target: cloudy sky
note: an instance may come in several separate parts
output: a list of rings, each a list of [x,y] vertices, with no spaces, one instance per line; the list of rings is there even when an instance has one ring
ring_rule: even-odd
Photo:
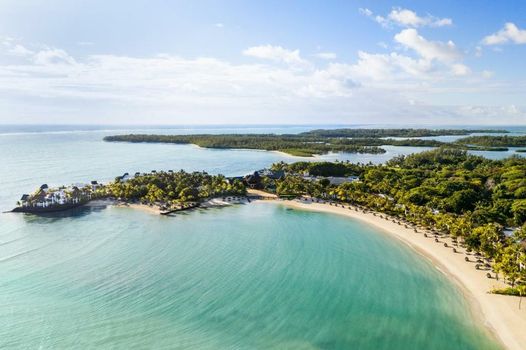
[[[0,123],[163,124],[293,123],[309,124],[313,123],[526,124],[526,1],[453,0],[431,1],[247,1],[89,0],[0,0]]]

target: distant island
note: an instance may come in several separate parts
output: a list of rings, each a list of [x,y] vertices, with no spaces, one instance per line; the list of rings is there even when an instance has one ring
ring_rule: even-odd
[[[464,138],[457,140],[458,144],[479,146],[486,147],[526,147],[526,136],[507,136],[509,135],[489,136],[486,135],[482,136],[472,136]]]
[[[447,144],[436,140],[420,139],[416,137],[426,137],[456,135],[470,135],[476,133],[506,133],[507,131],[491,129],[403,129],[320,129],[297,134],[224,134],[214,135],[210,134],[190,135],[159,135],[137,134],[106,136],[103,141],[114,142],[192,144],[205,148],[228,149],[254,149],[283,152],[295,156],[310,157],[331,152],[360,153],[378,154],[387,152],[381,146],[387,145],[398,146],[427,147],[439,147]],[[462,144],[458,143],[451,147],[467,148]]]
[[[307,135],[325,137],[340,137],[363,138],[375,138],[398,137],[410,138],[423,137],[452,136],[461,136],[482,133],[508,133],[508,130],[494,129],[426,129],[422,128],[414,129],[415,128],[379,129],[341,128],[339,129],[318,129],[302,133],[301,135]]]

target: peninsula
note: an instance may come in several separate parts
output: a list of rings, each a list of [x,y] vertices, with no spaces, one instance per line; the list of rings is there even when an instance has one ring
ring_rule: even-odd
[[[514,157],[503,160],[491,160],[467,154],[464,150],[440,148],[436,150],[393,158],[384,165],[356,164],[345,162],[300,162],[289,164],[281,162],[243,177],[226,177],[222,175],[211,175],[205,172],[165,171],[137,172],[132,176],[126,173],[107,184],[99,184],[96,180],[89,184],[51,189],[44,185],[31,195],[24,195],[13,211],[32,212],[67,209],[74,205],[80,205],[92,199],[113,199],[127,203],[155,206],[162,212],[169,212],[198,206],[205,201],[224,196],[246,196],[247,189],[263,191],[277,197],[290,199],[307,196],[314,199],[349,204],[392,217],[408,226],[430,230],[434,236],[451,236],[457,245],[477,254],[477,268],[488,271],[488,278],[499,279],[499,273],[509,284],[509,288],[494,292],[522,296],[526,291],[526,158]]]
[[[211,134],[189,135],[157,135],[137,134],[106,136],[104,140],[110,142],[157,143],[192,144],[206,148],[231,149],[257,149],[271,151],[279,151],[295,156],[310,157],[331,152],[360,153],[368,153],[372,154],[385,153],[384,145],[422,147],[440,147],[446,143],[430,139],[421,139],[417,137],[431,137],[453,135],[468,135],[480,133],[502,133],[507,131],[490,129],[486,130],[470,129],[332,129],[319,129],[297,134],[223,134],[215,135]],[[463,144],[455,144],[454,147],[465,148]]]
[[[201,206],[205,202],[217,199],[250,197],[273,200],[295,208],[332,212],[365,220],[395,235],[420,252],[434,260],[465,287],[480,305],[486,318],[507,346],[519,349],[521,325],[526,324],[526,306],[522,306],[522,298],[526,293],[526,158],[513,157],[503,160],[492,160],[467,154],[465,150],[453,148],[440,148],[435,150],[395,158],[382,165],[356,164],[345,162],[298,162],[290,164],[281,162],[245,176],[229,177],[198,172],[172,171],[152,171],[147,173],[123,174],[105,185],[92,180],[91,184],[52,188],[44,185],[31,195],[25,195],[15,211],[40,212],[51,206],[54,210],[67,209],[94,199],[108,199],[135,208],[145,208],[162,214]],[[488,297],[487,293],[498,294],[498,298]]]

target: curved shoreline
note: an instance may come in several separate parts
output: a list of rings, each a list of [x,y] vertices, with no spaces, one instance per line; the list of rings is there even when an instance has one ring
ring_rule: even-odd
[[[457,253],[453,252],[451,238],[439,237],[439,244],[434,241],[433,236],[424,237],[423,232],[415,233],[413,229],[404,227],[375,215],[349,209],[348,205],[344,208],[332,205],[294,200],[278,200],[274,202],[297,209],[337,214],[353,218],[374,226],[393,237],[399,239],[425,258],[429,258],[435,266],[461,288],[470,304],[472,312],[482,320],[487,329],[506,349],[515,350],[525,349],[526,343],[526,300],[520,311],[518,307],[519,297],[490,294],[489,291],[494,288],[500,288],[507,286],[501,281],[486,278],[487,271],[474,269],[475,263],[470,254],[460,247],[456,247]],[[472,261],[467,263],[464,259],[466,256],[470,256]],[[444,247],[444,243],[448,243],[448,248]]]
[[[504,348],[512,350],[523,350],[526,343],[526,299],[523,304],[522,309],[518,309],[519,297],[490,294],[489,291],[494,288],[502,288],[508,286],[501,281],[486,278],[487,271],[475,269],[475,260],[472,254],[468,253],[462,247],[455,247],[456,253],[452,251],[453,246],[451,238],[440,237],[438,243],[434,241],[433,235],[424,236],[422,229],[416,234],[412,228],[406,228],[395,223],[390,219],[380,218],[381,213],[376,213],[376,217],[372,212],[365,213],[360,210],[349,209],[349,205],[340,206],[296,200],[282,200],[261,191],[250,190],[255,194],[266,195],[260,199],[253,199],[252,203],[274,203],[301,210],[321,212],[341,215],[364,222],[377,228],[391,237],[398,239],[423,257],[429,260],[437,269],[458,286],[468,302],[474,317],[481,320],[486,329]],[[113,201],[102,201],[107,205],[143,210],[152,214],[159,214],[157,209],[140,204],[117,203]],[[218,206],[229,205],[237,203],[208,203],[209,206]],[[464,257],[469,257],[471,261],[466,263]],[[443,247],[445,242],[449,247]]]

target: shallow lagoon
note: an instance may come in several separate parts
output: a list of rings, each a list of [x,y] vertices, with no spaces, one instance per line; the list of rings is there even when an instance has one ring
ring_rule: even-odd
[[[128,348],[133,347],[178,348],[277,348],[444,349],[491,349],[495,346],[473,318],[462,295],[437,270],[406,247],[376,231],[350,220],[330,215],[292,211],[274,205],[257,204],[217,210],[199,211],[169,219],[122,208],[83,209],[57,217],[4,214],[0,217],[0,348]],[[9,210],[22,193],[30,192],[43,183],[54,185],[110,179],[125,172],[177,169],[200,170],[228,175],[241,175],[282,160],[290,162],[302,159],[271,152],[240,150],[207,150],[192,146],[152,144],[104,143],[102,137],[110,134],[140,131],[76,127],[64,130],[27,128],[3,128],[0,133],[0,210]],[[399,154],[407,154],[424,149],[388,146],[386,155],[331,154],[319,158],[379,163]],[[277,127],[272,129],[185,128],[184,132],[300,132],[307,129]],[[182,133],[181,129],[141,131]]]
[[[20,215],[2,230],[0,240],[0,347],[41,348],[144,348],[255,349],[259,348],[342,349],[497,349],[495,345],[474,320],[462,295],[440,272],[404,245],[363,224],[339,216],[292,210],[270,203],[255,203],[228,208],[201,210],[174,217],[160,217],[128,208],[77,209],[74,216],[50,217],[46,218]]]

